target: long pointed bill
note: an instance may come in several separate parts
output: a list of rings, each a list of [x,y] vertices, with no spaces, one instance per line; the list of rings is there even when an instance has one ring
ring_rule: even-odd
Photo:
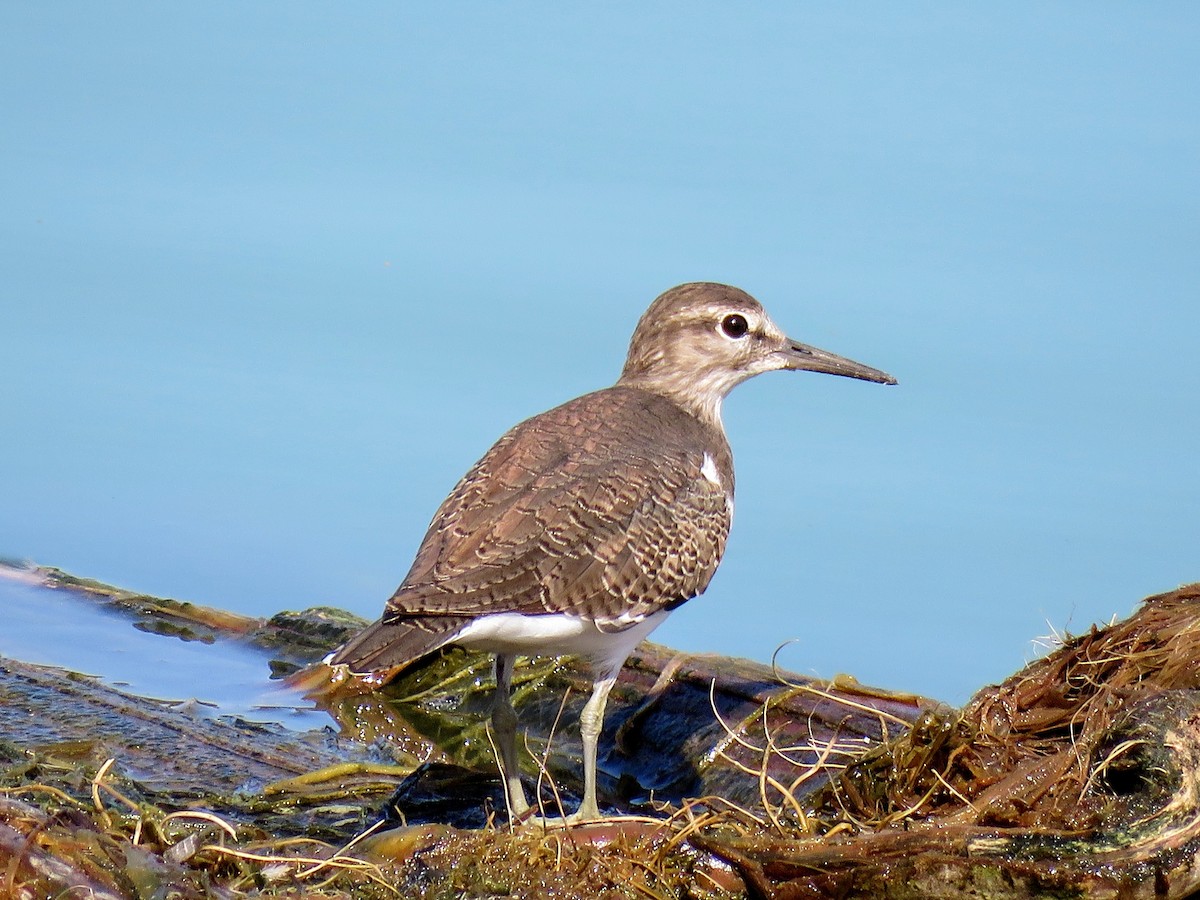
[[[844,376],[878,383],[894,385],[898,383],[894,377],[884,372],[826,351],[788,339],[788,346],[779,352],[786,362],[784,368],[792,370],[802,370]]]

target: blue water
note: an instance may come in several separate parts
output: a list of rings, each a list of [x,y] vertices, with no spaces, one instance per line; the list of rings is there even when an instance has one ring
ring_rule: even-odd
[[[311,709],[311,704],[280,684],[269,682],[268,654],[232,641],[189,642],[136,630],[128,617],[109,612],[66,591],[19,583],[0,575],[0,609],[5,626],[0,631],[0,655],[95,676],[127,693],[186,705],[203,714],[239,716],[255,722],[274,722],[301,730],[329,725],[328,715]]]
[[[738,469],[737,512],[726,561],[706,596],[680,609],[653,637],[681,648],[767,659],[783,640],[787,667],[958,700],[1022,665],[1038,636],[1127,614],[1140,597],[1200,578],[1200,366],[1196,365],[1200,272],[1200,6],[808,4],[487,5],[356,4],[354,10],[266,1],[248,5],[0,3],[0,279],[0,551],[135,589],[260,615],[327,602],[373,617],[405,574],[431,514],[464,470],[512,423],[616,378],[633,324],[654,295],[680,281],[715,278],[749,289],[792,336],[895,373],[894,389],[814,375],[764,376],[734,391],[724,413]]]

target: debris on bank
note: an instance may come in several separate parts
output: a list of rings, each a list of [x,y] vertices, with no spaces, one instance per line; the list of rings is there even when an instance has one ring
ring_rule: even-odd
[[[329,701],[340,730],[304,732],[211,716],[125,693],[90,678],[4,658],[0,667],[0,896],[189,897],[294,896],[341,897],[853,898],[1185,897],[1200,888],[1200,584],[1149,599],[1128,619],[1072,639],[999,685],[984,688],[961,710],[901,694],[804,679],[741,660],[685,655],[644,644],[613,693],[601,756],[603,794],[617,817],[569,830],[508,826],[484,722],[491,691],[486,658],[453,650],[377,694]],[[136,622],[173,622],[195,639],[253,641],[285,671],[319,658],[356,625],[332,611],[256,620],[138,595],[39,568],[59,588],[117,608]],[[516,687],[516,703],[529,730],[526,774],[551,814],[576,791],[578,736],[555,731],[586,698],[587,674],[568,661],[535,660]]]

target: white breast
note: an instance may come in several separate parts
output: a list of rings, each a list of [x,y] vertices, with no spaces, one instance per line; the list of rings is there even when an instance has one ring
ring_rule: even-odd
[[[703,457],[703,461],[700,472],[711,483],[718,487],[723,486],[714,459],[710,454],[706,452]]]
[[[606,671],[619,669],[635,646],[669,615],[669,610],[661,610],[628,627],[598,625],[594,620],[563,613],[529,615],[513,612],[498,613],[479,617],[466,626],[454,639],[455,644],[496,653],[527,655],[579,655],[590,659],[597,668]]]

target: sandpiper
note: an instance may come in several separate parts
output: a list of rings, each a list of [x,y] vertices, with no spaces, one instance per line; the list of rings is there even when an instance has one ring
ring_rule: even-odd
[[[721,419],[722,402],[732,388],[754,375],[775,370],[806,370],[895,385],[889,374],[787,338],[753,297],[736,288],[716,283],[689,283],[667,290],[650,305],[634,332],[623,372],[614,386],[577,398],[514,426],[466,474],[436,512],[407,577],[387,603],[382,617],[326,659],[340,674],[380,685],[417,659],[451,643],[495,653],[496,694],[492,716],[508,803],[515,819],[531,811],[520,780],[516,747],[517,717],[509,694],[517,655],[570,654],[587,658],[593,667],[594,688],[579,718],[584,756],[584,797],[571,822],[600,818],[596,795],[597,746],[607,697],[628,655],[670,612],[705,589],[720,562],[731,523],[734,488],[733,460]]]

